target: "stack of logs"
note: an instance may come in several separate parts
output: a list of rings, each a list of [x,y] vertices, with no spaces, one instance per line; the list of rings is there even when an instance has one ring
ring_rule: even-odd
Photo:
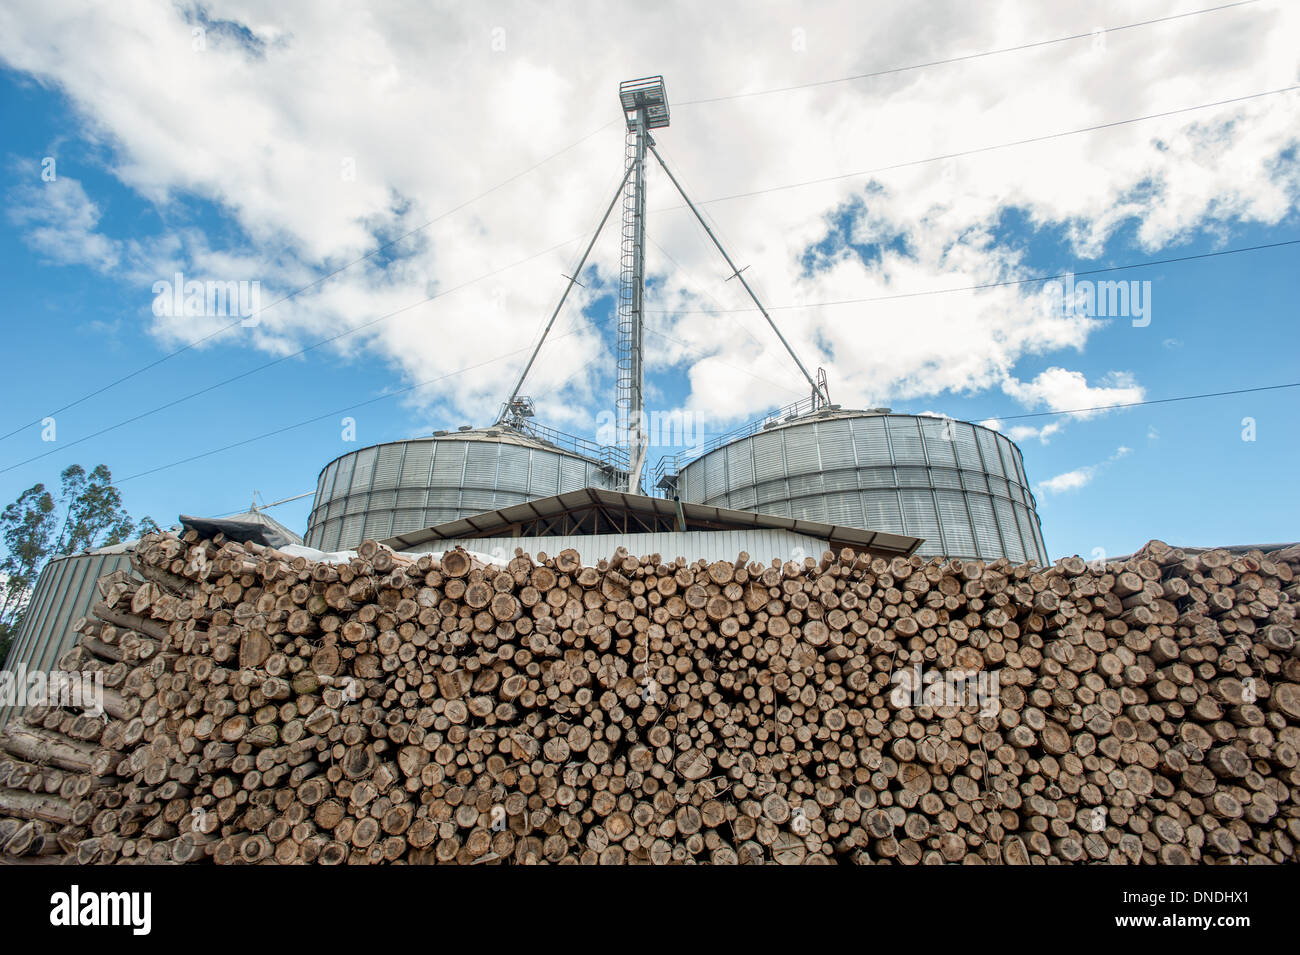
[[[1297,655],[1300,551],[1184,553],[1154,540],[1132,558],[1098,567],[1070,557],[1051,567],[830,553],[798,563],[694,562],[626,554],[585,567],[574,550],[487,567],[460,549],[439,557],[402,555],[368,540],[348,563],[317,562],[250,543],[200,539],[193,533],[145,537],[126,571],[100,579],[100,600],[60,668],[104,673],[103,715],[33,706],[0,737],[0,851],[4,861],[43,863],[893,863],[1278,863],[1300,859],[1300,659]]]

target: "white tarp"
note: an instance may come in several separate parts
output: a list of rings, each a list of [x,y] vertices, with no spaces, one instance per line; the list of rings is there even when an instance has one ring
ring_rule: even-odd
[[[336,564],[346,563],[358,555],[355,550],[333,552],[323,552],[305,545],[292,544],[275,549],[289,556],[302,556],[316,562]],[[498,554],[489,554],[467,549],[468,555],[484,564],[495,564],[504,567],[509,561],[510,557],[503,557]],[[441,559],[446,550],[417,553],[407,553],[403,555],[413,558],[417,558],[428,552]]]

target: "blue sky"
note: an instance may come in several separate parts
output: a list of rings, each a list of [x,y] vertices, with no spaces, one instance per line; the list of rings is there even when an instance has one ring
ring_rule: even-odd
[[[869,36],[833,29],[859,12],[809,8],[756,36],[696,36],[686,8],[639,32],[630,13],[625,55],[566,40],[566,31],[513,7],[409,27],[450,46],[441,61],[412,49],[400,16],[352,25],[303,7],[99,8],[63,29],[41,5],[19,6],[0,25],[0,159],[7,173],[0,245],[8,349],[0,434],[20,428],[216,329],[227,320],[156,317],[152,284],[182,269],[191,277],[261,281],[264,305],[491,189],[489,195],[265,312],[258,328],[232,330],[57,414],[54,442],[34,423],[0,442],[0,500],[77,463],[111,467],[132,515],[220,514],[307,491],[330,458],[358,446],[342,439],[347,415],[361,445],[492,419],[623,170],[615,85],[626,76],[663,71],[677,109],[657,140],[694,199],[714,199],[1295,85],[1297,58],[1274,35],[1296,25],[1294,11],[1269,3],[1113,34],[1104,50],[1086,42],[917,72],[901,79],[695,104],[690,99],[777,87],[1117,25],[1195,8],[1154,3],[1140,9],[1104,3],[1071,18],[1013,6],[992,27],[954,7],[889,6]],[[1076,416],[1017,419],[1015,415],[1291,383],[1297,375],[1300,245],[1098,275],[1150,283],[1150,324],[1046,313],[1039,284],[795,310],[783,306],[934,290],[1297,240],[1297,91],[1226,107],[889,172],[704,204],[708,217],[809,363],[826,367],[835,401],[999,423],[1022,447],[1051,556],[1127,553],[1153,537],[1191,546],[1300,540],[1295,488],[1298,388]],[[692,410],[705,434],[717,434],[805,393],[800,377],[758,315],[749,306],[660,176],[651,175],[650,317],[654,408]],[[610,312],[617,249],[602,243],[529,386],[547,423],[587,435],[612,401]],[[258,366],[401,308],[402,314],[258,372]],[[94,437],[93,433],[246,371],[246,377]],[[311,503],[303,499],[273,513],[301,532]],[[536,132],[519,130],[519,102],[533,100]],[[145,60],[130,43],[174,44]],[[208,453],[316,417],[277,436]],[[800,29],[817,56],[798,59]],[[204,51],[190,48],[205,23]]]

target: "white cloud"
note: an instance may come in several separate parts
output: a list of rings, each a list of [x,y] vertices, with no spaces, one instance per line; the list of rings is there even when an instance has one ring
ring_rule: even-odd
[[[1096,467],[1085,467],[1057,475],[1040,483],[1040,490],[1049,493],[1057,493],[1082,488],[1090,482],[1096,471]]]
[[[1064,426],[1064,422],[1058,420],[1040,427],[1022,425],[1013,427],[1007,431],[1008,436],[1015,442],[1020,442],[1035,438],[1044,444],[1049,443],[1049,438],[1060,431]]]
[[[1032,439],[1038,439],[1042,444],[1047,444],[1050,437],[1060,431],[1063,427],[1063,421],[1054,421],[1040,427],[1029,425],[1017,425],[1007,428],[1004,421],[994,418],[979,422],[982,426],[1005,433],[1013,441],[1019,443]]]
[[[1059,474],[1040,483],[1037,488],[1041,493],[1057,494],[1080,489],[1087,485],[1106,467],[1131,453],[1131,448],[1121,445],[1104,462],[1079,468]]]
[[[1145,397],[1145,390],[1127,372],[1109,372],[1098,385],[1090,385],[1082,373],[1052,366],[1028,382],[1023,382],[1011,376],[1002,382],[1002,390],[1027,408],[1045,407],[1056,412],[1072,411],[1080,418],[1088,418],[1104,412],[1092,410],[1112,405],[1142,401]]]
[[[1027,383],[1009,376],[1001,384],[1002,390],[1027,408],[1045,407],[1054,412],[1076,412],[1072,415],[1057,418],[1044,425],[1015,425],[1005,432],[1016,443],[1036,439],[1044,445],[1065,427],[1069,417],[1087,419],[1105,412],[1080,410],[1144,400],[1145,391],[1128,373],[1110,372],[1096,385],[1090,385],[1082,373],[1052,366]]]
[[[55,263],[87,265],[104,272],[113,269],[120,260],[119,244],[97,231],[102,211],[88,196],[80,182],[66,176],[58,176],[52,181],[41,181],[39,168],[33,163],[20,163],[14,172],[20,183],[10,193],[8,219],[22,231],[28,243]]]
[[[754,19],[739,5],[628,7],[615,14],[588,4],[430,7],[412,0],[380,8],[213,0],[207,16],[246,28],[208,26],[207,50],[195,51],[183,7],[49,1],[0,7],[0,61],[66,94],[90,138],[108,148],[111,174],[175,223],[192,198],[211,200],[248,243],[224,250],[187,225],[149,243],[104,234],[97,202],[64,177],[63,212],[26,219],[29,241],[55,259],[112,271],[140,287],[141,317],[164,342],[209,331],[151,317],[149,283],[179,269],[201,277],[260,279],[270,300],[362,256],[380,241],[424,224],[598,129],[560,157],[265,314],[249,343],[276,355],[441,292],[446,295],[331,345],[340,356],[388,362],[406,382],[431,379],[531,342],[621,174],[623,129],[614,94],[619,80],[662,71],[667,80],[673,124],[655,137],[696,201],[861,170],[1277,88],[1293,74],[1300,5],[1253,6],[1112,34],[1100,52],[1085,40],[886,77],[748,99],[690,105],[689,99],[807,82],[1075,33],[1135,19],[1127,5],[1106,0],[1081,13],[1065,5],[1026,5],[997,15],[954,0],[931,10],[924,30],[905,6],[886,12],[844,0]],[[1298,137],[1294,93],[1109,130],[701,206],[764,300],[773,306],[874,297],[1003,281],[1025,274],[1019,242],[998,232],[1005,213],[1014,208],[1036,229],[1064,231],[1077,254],[1094,256],[1119,229],[1131,227],[1146,251],[1182,242],[1202,229],[1277,222],[1297,208],[1296,166],[1276,160]],[[1053,313],[1033,287],[1013,287],[774,313],[807,365],[827,367],[835,401],[858,407],[1001,386],[1018,401],[1055,410],[1125,401],[1143,391],[1131,378],[1093,384],[1059,366],[1024,384],[1013,375],[1021,359],[1083,348],[1104,323]],[[653,166],[649,217],[652,324],[650,371],[676,367],[691,382],[686,407],[711,420],[749,416],[806,394],[806,387],[763,321],[752,310],[708,317],[683,310],[751,305]],[[597,332],[577,316],[618,282],[617,220],[595,252],[596,280],[576,289],[556,332],[572,331],[544,352],[525,390],[540,396],[539,420],[579,429],[610,403],[613,357]],[[491,417],[524,358],[520,356],[418,391],[411,400],[480,422]],[[882,249],[867,266],[835,236]],[[1159,0],[1143,16],[1177,12],[1174,0]],[[792,27],[805,30],[806,52],[791,48]],[[1023,433],[1044,441],[1060,423]],[[804,271],[807,250],[833,236]]]

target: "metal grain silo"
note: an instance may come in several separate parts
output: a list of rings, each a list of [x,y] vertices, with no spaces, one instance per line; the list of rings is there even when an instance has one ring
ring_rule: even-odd
[[[100,577],[130,567],[130,553],[134,546],[133,542],[79,554],[55,557],[49,560],[39,576],[14,642],[4,664],[4,672],[15,674],[53,670],[60,657],[76,643],[77,634],[71,629],[79,617],[90,617],[92,605],[102,598],[95,586]],[[1,727],[19,707],[2,707],[0,711]]]
[[[679,469],[675,484],[682,501],[924,537],[919,554],[933,556],[1049,562],[1020,450],[1005,436],[975,424],[934,417],[832,409],[768,424],[762,429],[713,448]]]
[[[554,442],[503,427],[437,433],[432,436],[392,442],[355,450],[330,462],[320,474],[305,541],[308,546],[327,551],[354,549],[363,539],[383,539],[519,503],[588,487],[617,488],[621,471],[607,449],[557,434]]]

